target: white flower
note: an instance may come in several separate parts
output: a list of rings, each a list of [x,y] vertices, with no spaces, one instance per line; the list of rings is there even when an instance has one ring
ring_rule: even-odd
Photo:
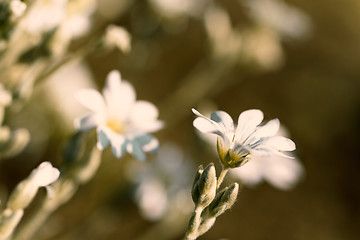
[[[149,220],[159,220],[167,216],[174,208],[177,201],[181,202],[181,207],[184,211],[192,209],[192,202],[183,199],[183,192],[189,193],[191,185],[191,174],[194,170],[193,167],[184,154],[178,146],[170,143],[165,143],[161,148],[155,159],[146,163],[146,165],[133,161],[128,172],[128,177],[136,184],[136,188],[134,192],[134,199],[137,204],[142,215]],[[185,199],[190,200],[187,194]]]
[[[258,157],[256,156],[244,166],[240,168],[233,169],[229,172],[233,177],[241,180],[245,185],[250,186],[254,186],[262,182],[263,180],[268,182],[275,187],[284,190],[289,190],[295,186],[295,185],[300,179],[304,172],[303,167],[297,159],[294,159],[277,155],[272,155],[268,157]]]
[[[158,120],[158,110],[152,103],[145,101],[136,101],[135,91],[133,87],[129,82],[121,80],[120,72],[114,70],[108,74],[106,85],[103,90],[103,97],[98,91],[90,89],[80,90],[76,95],[79,102],[93,112],[75,120],[75,126],[81,130],[86,130],[97,127],[98,140],[97,145],[101,151],[110,145],[115,156],[119,158],[128,152],[135,156],[138,160],[145,160],[146,157],[145,152],[155,151],[158,147],[158,141],[150,133],[158,130],[163,127],[163,122]]]
[[[56,168],[54,168],[50,162],[42,162],[37,168],[32,171],[29,178],[30,180],[33,184],[34,185],[38,187],[45,187],[49,185],[57,180],[60,174],[59,170]]]
[[[106,30],[105,37],[105,44],[111,47],[117,47],[119,50],[125,52],[123,53],[128,53],[131,49],[131,36],[128,31],[127,32],[124,28],[114,25],[109,25]]]
[[[238,123],[236,129],[232,119],[225,111],[217,111],[211,114],[210,119],[204,116],[194,109],[191,110],[198,116],[193,123],[196,128],[202,132],[214,134],[218,135],[217,147],[220,159],[225,168],[233,168],[241,166],[247,162],[252,156],[270,156],[274,155],[287,156],[281,152],[284,151],[291,151],[295,150],[295,146],[294,142],[287,138],[280,136],[276,136],[280,126],[280,123],[278,119],[274,119],[259,127],[263,119],[263,113],[259,110],[254,109],[245,111],[241,113],[238,119]]]

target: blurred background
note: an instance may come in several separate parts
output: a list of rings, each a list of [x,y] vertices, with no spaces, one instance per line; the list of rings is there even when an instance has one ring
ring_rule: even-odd
[[[59,168],[64,163],[63,152],[74,130],[73,119],[86,112],[72,97],[77,89],[90,87],[102,90],[108,72],[117,68],[123,77],[134,85],[138,98],[153,102],[159,109],[161,119],[165,121],[166,127],[155,134],[163,147],[158,155],[149,155],[147,162],[138,162],[129,155],[117,160],[108,148],[103,152],[101,168],[90,182],[80,187],[75,196],[55,212],[33,239],[182,239],[186,231],[186,225],[193,207],[189,188],[198,165],[214,162],[219,174],[221,167],[213,146],[203,139],[192,126],[194,116],[191,111],[192,106],[205,114],[218,109],[226,111],[236,120],[239,114],[247,109],[258,108],[264,112],[266,121],[278,117],[297,147],[295,154],[300,163],[301,173],[295,176],[290,191],[283,191],[267,181],[254,185],[242,184],[238,200],[231,210],[218,218],[213,228],[199,239],[295,240],[306,239],[346,240],[359,239],[360,211],[360,160],[358,135],[360,131],[360,2],[356,0],[337,1],[333,0],[304,1],[299,0],[117,0],[79,1],[90,20],[86,32],[70,39],[67,47],[57,55],[55,46],[64,46],[63,42],[51,44],[38,40],[39,46],[46,46],[47,55],[38,49],[29,60],[15,66],[11,73],[2,74],[1,82],[10,90],[14,84],[6,84],[7,75],[15,78],[25,68],[32,68],[41,61],[54,60],[76,53],[104,31],[109,24],[121,26],[131,34],[131,50],[108,48],[88,52],[62,66],[39,84],[33,84],[31,93],[21,95],[21,91],[15,91],[21,104],[14,104],[6,113],[5,123],[13,128],[26,128],[30,133],[30,142],[20,154],[0,160],[1,201],[5,202],[10,191],[42,161],[50,161]],[[228,174],[225,185],[238,180]]]

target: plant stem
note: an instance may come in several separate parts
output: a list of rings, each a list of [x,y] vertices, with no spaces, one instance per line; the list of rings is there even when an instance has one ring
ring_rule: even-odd
[[[216,189],[218,190],[226,175],[228,171],[228,168],[223,168],[219,176],[217,181],[217,185]]]

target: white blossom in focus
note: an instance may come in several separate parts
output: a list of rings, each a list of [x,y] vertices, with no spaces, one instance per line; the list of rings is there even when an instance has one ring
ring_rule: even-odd
[[[112,151],[117,158],[119,158],[128,152],[140,160],[145,160],[146,157],[145,152],[150,152],[156,150],[159,144],[157,140],[150,133],[158,130],[163,127],[163,122],[158,119],[158,109],[151,103],[143,100],[137,101],[134,88],[129,82],[122,80],[119,71],[113,70],[108,74],[105,86],[103,90],[103,97],[98,91],[91,89],[84,89],[79,91],[76,95],[78,101],[93,112],[75,120],[75,127],[81,130],[88,130],[96,127],[98,137],[97,146],[101,151],[111,144]]]
[[[193,123],[197,129],[204,133],[209,133],[217,135],[217,148],[220,159],[225,168],[234,168],[244,165],[250,158],[257,157],[269,157],[274,155],[286,157],[283,151],[291,151],[295,150],[295,143],[289,139],[282,136],[276,136],[280,126],[280,123],[278,119],[271,120],[265,124],[260,125],[263,119],[263,115],[262,111],[254,109],[245,111],[241,113],[238,119],[238,123],[236,129],[232,119],[225,111],[217,111],[212,113],[210,118],[205,117],[193,108],[192,111],[198,116]]]
[[[54,168],[50,162],[43,162],[35,169],[31,173],[29,178],[30,180],[35,186],[40,187],[45,187],[49,185],[57,180],[60,174],[59,170],[56,168]]]
[[[131,36],[128,31],[123,28],[119,26],[113,25],[109,25],[106,30],[105,37],[105,44],[110,47],[117,47],[121,52],[122,50],[125,54],[126,53],[130,52],[131,48]]]

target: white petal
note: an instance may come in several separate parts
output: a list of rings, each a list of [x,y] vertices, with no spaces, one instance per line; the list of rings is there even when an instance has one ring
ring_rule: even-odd
[[[199,130],[200,131],[204,133],[211,133],[219,135],[223,136],[221,135],[223,134],[219,131],[218,126],[217,126],[212,122],[207,119],[198,117],[193,122],[193,126]]]
[[[112,117],[119,118],[117,119],[122,120],[126,118],[129,113],[130,108],[131,108],[135,101],[136,97],[135,91],[133,87],[130,83],[121,80],[121,77],[119,72],[115,70],[108,74],[107,81],[105,86],[103,92],[108,109],[108,114]]]
[[[264,141],[264,144],[272,147],[278,150],[283,151],[292,151],[296,149],[295,143],[291,140],[287,138],[280,136],[275,136],[269,138]]]
[[[97,131],[97,148],[100,150],[104,150],[108,145],[109,147],[110,141],[107,135],[105,130],[101,128],[98,128]]]
[[[227,132],[231,132],[233,136],[234,132],[234,124],[233,120],[229,114],[223,111],[216,111],[211,114],[211,120],[212,120],[218,123],[223,126],[225,131]]]
[[[123,156],[126,152],[126,145],[128,144],[125,138],[122,136],[114,133],[110,138],[111,147],[112,151],[115,156],[115,157],[119,158]]]
[[[239,115],[238,122],[238,124],[235,135],[235,141],[244,142],[255,130],[257,126],[261,123],[263,119],[263,115],[262,111],[254,109],[250,110],[248,110],[243,112]]]
[[[272,119],[262,126],[261,126],[256,130],[255,134],[254,134],[256,138],[261,138],[266,137],[273,136],[278,132],[280,125],[280,121],[277,119]]]
[[[130,153],[137,159],[141,161],[142,161],[146,160],[146,156],[143,150],[142,149],[141,145],[136,141],[131,141],[133,142],[129,143],[129,147],[131,144],[131,148],[129,148],[127,149],[129,153]]]
[[[33,170],[30,176],[31,181],[37,186],[39,187],[43,187],[48,185],[52,183],[57,180],[60,174],[59,170],[56,168],[52,167],[51,163],[49,162],[44,162],[40,164],[39,167]]]
[[[250,186],[254,186],[258,184],[262,181],[263,177],[261,162],[255,161],[258,159],[253,159],[243,166],[238,168],[231,169],[230,173],[233,177],[241,180],[245,185]]]
[[[280,189],[285,190],[290,190],[300,179],[304,172],[303,168],[299,161],[295,159],[288,158],[279,156],[274,156],[268,160],[268,165],[266,171],[264,171],[264,176],[269,183]]]
[[[155,105],[147,101],[139,100],[140,101],[136,101],[131,110],[131,113],[130,118],[135,121],[148,120],[152,120],[157,118],[159,114],[158,111],[158,110]]]
[[[76,119],[75,120],[74,124],[76,129],[84,130],[88,130],[93,128],[97,126],[99,123],[99,119],[97,114],[92,114],[92,113]]]
[[[146,152],[152,152],[157,150],[159,146],[159,142],[158,141],[153,135],[149,134],[146,134],[139,136],[134,139],[134,141],[138,143],[143,151]]]
[[[229,145],[229,140],[226,136],[225,130],[223,126],[221,126],[216,122],[204,116],[194,109],[192,109],[193,113],[200,117],[196,118],[193,122],[193,126],[203,133],[208,133],[215,134],[221,137],[226,143],[226,145]]]
[[[79,91],[78,91],[75,96],[78,101],[87,108],[93,111],[94,112],[101,114],[105,114],[105,104],[104,100],[102,96],[98,91],[91,89],[83,89]]]

